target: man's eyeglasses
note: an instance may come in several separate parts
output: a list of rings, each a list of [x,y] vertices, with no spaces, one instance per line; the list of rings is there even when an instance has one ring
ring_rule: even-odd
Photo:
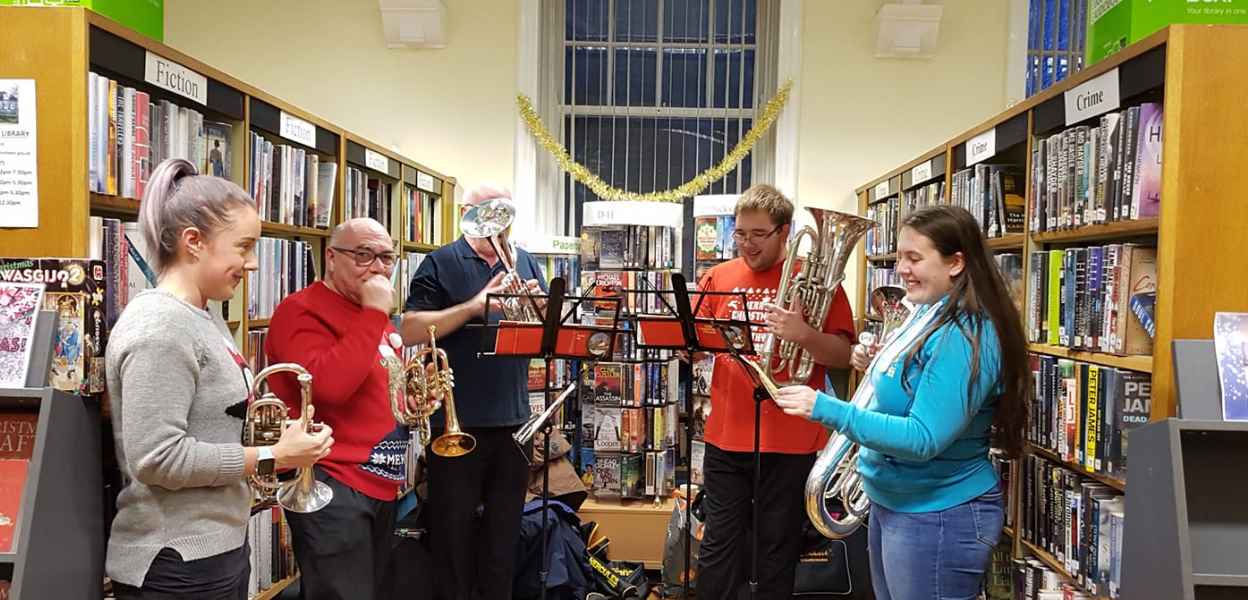
[[[380,260],[383,265],[388,268],[393,267],[398,258],[397,254],[392,252],[376,253],[368,249],[350,249],[335,247],[330,247],[336,251],[352,255],[356,266],[361,267],[368,267],[373,264],[375,260]]]
[[[732,233],[732,237],[738,244],[747,241],[752,244],[758,243],[770,237],[779,231],[784,225],[778,225],[770,231],[764,232],[753,231],[747,232],[740,230],[736,230]]]

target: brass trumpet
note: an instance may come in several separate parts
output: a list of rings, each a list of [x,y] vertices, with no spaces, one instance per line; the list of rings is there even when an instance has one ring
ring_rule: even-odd
[[[403,363],[392,357],[383,358],[382,362],[389,372],[389,387],[392,412],[397,422],[410,427],[417,427],[422,440],[428,440],[431,434],[429,418],[437,409],[438,398],[443,398],[446,411],[446,431],[429,445],[436,455],[447,458],[463,456],[473,451],[476,446],[475,436],[462,431],[455,411],[453,394],[454,376],[445,351],[438,348],[436,342],[436,325],[430,325],[428,329],[430,335],[429,346]],[[432,374],[426,372],[426,364],[433,364],[436,368]]]
[[[312,404],[311,375],[304,367],[294,363],[280,363],[269,366],[256,375],[252,391],[257,398],[247,406],[242,442],[245,447],[269,446],[278,443],[285,428],[296,422],[288,419],[288,409],[285,403],[270,391],[260,394],[264,381],[271,375],[281,372],[294,372],[301,389],[301,415],[297,422],[310,434],[320,426],[310,420],[308,416]],[[300,513],[314,512],[326,506],[333,499],[333,491],[324,483],[314,479],[311,467],[298,470],[296,479],[285,482],[279,481],[275,473],[265,476],[254,474],[249,477],[249,484],[261,505],[279,504],[284,509]]]

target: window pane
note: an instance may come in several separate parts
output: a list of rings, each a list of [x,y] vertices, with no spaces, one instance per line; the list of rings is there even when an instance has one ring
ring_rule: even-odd
[[[753,95],[755,50],[732,50],[716,49],[714,57],[714,66],[715,70],[713,96],[713,106],[717,108],[753,108]]]
[[[658,38],[657,0],[616,0],[616,23],[615,40],[622,42],[656,42]]]
[[[680,107],[704,107],[707,103],[707,51],[703,49],[679,48],[664,48],[662,81],[663,89],[663,106]]]
[[[614,105],[645,106],[652,106],[656,105],[657,52],[656,48],[619,48],[615,50]]]
[[[609,0],[566,0],[565,7],[565,39],[579,41],[607,41]]]
[[[565,52],[565,68],[564,103],[579,105],[601,105],[606,103],[608,49],[600,47],[566,47]]]
[[[664,0],[664,39],[669,42],[708,43],[709,15],[709,0]]]
[[[756,44],[757,0],[716,0],[714,12],[715,20],[714,38],[716,42],[738,44]]]

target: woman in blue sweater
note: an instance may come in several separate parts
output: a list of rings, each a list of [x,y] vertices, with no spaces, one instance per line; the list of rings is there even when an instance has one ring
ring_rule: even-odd
[[[857,466],[870,501],[869,534],[873,586],[879,600],[969,599],[976,597],[1003,525],[1004,511],[1000,481],[988,458],[990,444],[1013,456],[1021,450],[1029,373],[1021,319],[975,219],[968,211],[948,205],[918,210],[907,218],[899,235],[896,270],[914,307],[909,318],[877,348],[854,347],[853,365],[866,373],[863,384],[875,387],[865,410],[802,385],[783,388],[776,402],[785,412],[817,421],[843,434],[861,446]]]

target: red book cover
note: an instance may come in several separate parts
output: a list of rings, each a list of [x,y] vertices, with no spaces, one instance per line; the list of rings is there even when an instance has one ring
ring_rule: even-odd
[[[20,518],[19,513],[30,460],[33,452],[38,414],[32,411],[0,413],[0,552],[12,552],[16,550],[14,546],[15,535]]]

